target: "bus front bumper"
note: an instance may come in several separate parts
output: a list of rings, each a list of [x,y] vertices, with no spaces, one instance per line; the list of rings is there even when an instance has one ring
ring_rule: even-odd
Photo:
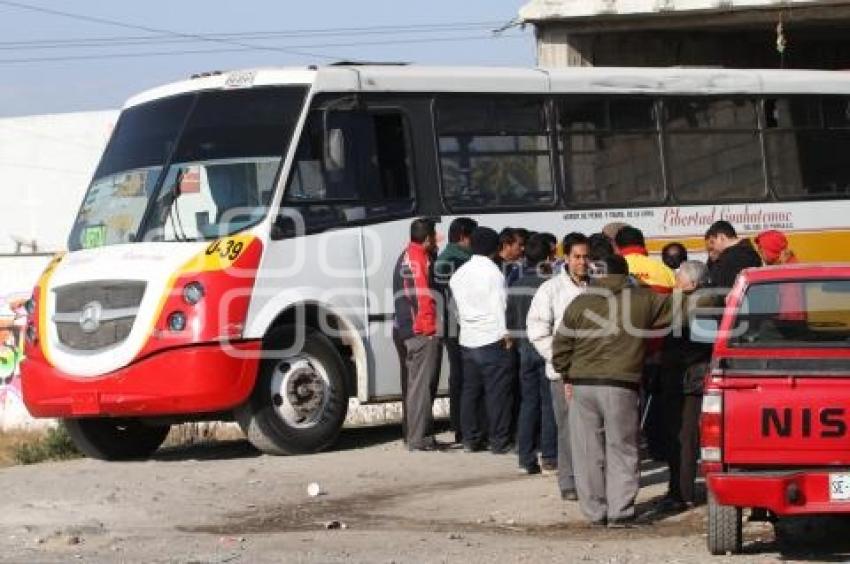
[[[24,402],[30,414],[36,417],[68,418],[98,416],[134,416],[189,415],[231,410],[244,402],[252,391],[256,378],[261,347],[261,341],[244,341],[229,344],[230,350],[226,350],[219,344],[202,344],[163,350],[111,373],[95,377],[78,377],[63,373],[41,359],[27,359],[23,361],[21,382]]]
[[[821,470],[809,471],[714,473],[708,475],[706,479],[709,490],[718,504],[747,508],[765,508],[780,516],[827,514],[850,514],[850,497],[846,491],[843,496],[835,496],[830,493],[831,475],[850,475],[847,470],[832,472]]]

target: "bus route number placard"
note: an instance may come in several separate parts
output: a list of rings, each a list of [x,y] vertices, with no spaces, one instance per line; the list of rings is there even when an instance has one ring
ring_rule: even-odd
[[[220,240],[216,241],[209,246],[206,251],[206,255],[211,256],[217,254],[221,259],[225,259],[231,261],[235,261],[241,253],[244,247],[243,243],[230,239],[223,242]]]

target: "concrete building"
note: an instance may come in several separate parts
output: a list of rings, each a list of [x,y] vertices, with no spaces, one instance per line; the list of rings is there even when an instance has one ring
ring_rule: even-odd
[[[0,297],[20,291],[28,291],[51,254],[65,249],[67,236],[90,179],[118,115],[118,111],[104,111],[16,117],[0,119],[0,216]]]
[[[17,117],[0,119],[0,275],[0,430],[45,425],[47,421],[31,419],[22,403],[19,370],[26,317],[21,303],[31,294],[34,285],[52,255],[66,248],[66,238],[104,146],[117,118],[118,111],[105,111]]]
[[[536,26],[538,65],[545,66],[715,66],[749,68],[783,68],[850,69],[850,1],[828,0],[531,0],[520,9],[520,21]]]

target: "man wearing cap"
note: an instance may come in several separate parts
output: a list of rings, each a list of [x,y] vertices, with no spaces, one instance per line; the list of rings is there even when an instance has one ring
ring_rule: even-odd
[[[499,251],[499,234],[490,228],[478,227],[473,231],[471,240],[473,256],[450,279],[449,285],[457,307],[460,326],[460,344],[462,352],[464,378],[462,396],[461,421],[464,450],[470,453],[484,448],[484,433],[479,424],[479,406],[485,401],[488,419],[490,450],[495,454],[508,454],[512,448],[510,432],[512,415],[514,362],[513,344],[507,328],[506,317],[507,293],[504,276],[494,261]]]
[[[795,264],[799,262],[793,251],[789,248],[789,244],[785,235],[778,230],[768,230],[760,233],[754,240],[759,254],[766,265],[772,265]],[[789,321],[796,320],[805,321],[805,299],[803,286],[799,284],[784,284],[779,287],[780,312],[777,317]]]
[[[782,232],[775,230],[767,230],[760,233],[755,239],[755,241],[758,251],[766,265],[795,264],[798,260],[793,252],[789,247],[788,241],[786,237]]]

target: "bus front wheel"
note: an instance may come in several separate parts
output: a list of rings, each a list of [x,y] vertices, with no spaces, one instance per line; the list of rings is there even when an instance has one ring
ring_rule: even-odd
[[[64,419],[63,423],[76,447],[87,457],[107,461],[140,459],[149,457],[160,447],[168,434],[171,426],[147,424],[136,419],[96,417],[94,418]]]
[[[337,349],[327,337],[319,332],[308,329],[301,339],[296,339],[293,327],[283,327],[272,332],[267,336],[264,351],[266,357],[262,360],[254,390],[248,401],[236,411],[236,418],[248,439],[256,448],[267,454],[284,455],[313,453],[327,448],[335,442],[346,416],[348,399],[345,383],[346,367]],[[300,340],[298,348],[290,345]]]

